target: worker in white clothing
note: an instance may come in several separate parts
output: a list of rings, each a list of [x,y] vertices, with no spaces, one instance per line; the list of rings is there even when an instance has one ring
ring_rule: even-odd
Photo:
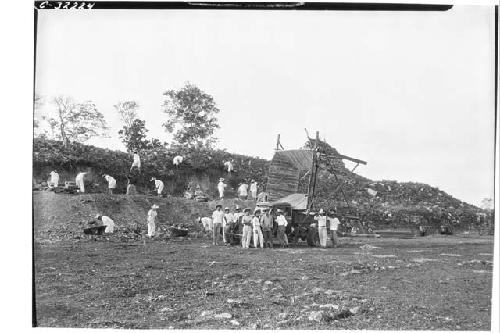
[[[148,235],[150,238],[155,236],[156,232],[155,231],[155,227],[157,216],[157,209],[159,209],[159,206],[155,204],[154,204],[148,212],[147,221],[148,231]]]
[[[253,200],[257,201],[257,193],[258,191],[257,182],[254,180],[251,181],[250,189],[251,195]]]
[[[173,158],[173,166],[174,164],[177,168],[183,161],[183,156],[178,155]]]
[[[59,181],[59,175],[56,171],[52,170],[50,174],[50,180],[48,185],[50,188],[54,187],[58,187]]]
[[[277,215],[276,221],[278,228],[278,234],[277,232],[278,239],[282,248],[288,246],[288,243],[286,239],[285,231],[288,224],[288,222],[285,217],[284,214],[283,210],[279,209],[277,211],[278,217]]]
[[[242,247],[245,248],[249,248],[250,242],[252,235],[252,216],[250,216],[250,210],[251,209],[247,208],[244,211],[245,215],[242,216],[243,229],[242,242]]]
[[[224,183],[224,178],[220,178],[217,186],[219,193],[219,198],[222,199],[224,198],[224,191],[227,185],[227,184]]]
[[[229,245],[231,243],[230,240],[229,234],[234,224],[234,214],[230,212],[230,211],[229,207],[225,207],[224,211],[223,230],[223,240],[225,245]]]
[[[340,224],[340,222],[338,218],[336,216],[336,212],[334,209],[331,213],[333,217],[333,218],[330,219],[330,229],[331,237],[332,247],[336,248],[338,245],[337,231]]]
[[[241,200],[246,200],[248,197],[248,184],[244,183],[242,184],[240,184],[238,188],[238,195]]]
[[[231,173],[234,169],[232,162],[232,160],[230,161],[226,161],[223,163],[228,173]]]
[[[107,233],[113,233],[114,231],[115,225],[113,220],[107,216],[98,215],[97,214],[96,219],[103,222],[101,223],[106,227],[104,232]]]
[[[220,205],[216,205],[216,210],[213,212],[212,216],[213,224],[213,245],[218,245],[219,236],[220,236],[224,218],[224,213],[222,210],[222,205],[218,204]]]
[[[103,176],[108,183],[108,188],[109,194],[113,194],[113,192],[116,187],[116,181],[112,176],[105,174]]]
[[[314,220],[318,221],[318,232],[319,236],[320,244],[321,247],[326,248],[327,240],[327,222],[329,219],[329,217],[325,215],[324,210],[320,208],[318,215],[314,216]]]
[[[253,239],[254,247],[257,248],[259,244],[262,249],[264,247],[263,240],[263,235],[261,227],[260,218],[260,210],[256,210],[254,214],[254,216],[252,220],[253,234]]]
[[[163,188],[164,190],[164,185],[163,181],[160,180],[155,178],[156,177],[152,177],[151,180],[155,182],[155,190],[157,190],[158,196],[161,196],[162,194]]]
[[[84,177],[87,172],[81,172],[79,173],[78,173],[75,179],[75,182],[78,187],[79,187],[79,191],[80,193],[84,193],[85,192],[84,183]]]
[[[133,154],[133,163],[130,169],[130,173],[134,167],[137,167],[140,173],[141,169],[141,162],[140,157],[137,151],[134,151]]]

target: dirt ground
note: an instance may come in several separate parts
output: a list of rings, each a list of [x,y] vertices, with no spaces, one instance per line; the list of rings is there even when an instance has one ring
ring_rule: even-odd
[[[150,241],[121,234],[127,222],[130,226],[140,225],[150,203],[159,203],[162,221],[175,221],[181,212],[172,211],[172,206],[188,211],[190,220],[199,213],[211,210],[211,204],[187,203],[175,199],[75,196],[61,196],[51,193],[34,194],[34,241],[36,318],[38,326],[49,327],[170,328],[179,329],[341,329],[412,330],[490,330],[493,237],[467,235],[422,237],[411,239],[382,238],[378,239],[356,238],[341,238],[340,248],[310,248],[302,243],[286,249],[242,249],[238,247],[213,246],[208,238],[169,238],[164,235]],[[81,236],[82,221],[96,212],[112,210],[118,232],[110,237]]]
[[[344,238],[341,248],[317,249],[303,246],[285,249],[243,249],[236,247],[213,246],[205,239],[155,240],[123,243],[102,239],[98,240],[82,239],[77,241],[35,246],[36,315],[39,326],[72,327],[155,328],[221,328],[381,329],[490,330],[492,273],[492,238],[429,237],[412,240],[384,239],[356,240]],[[360,249],[365,243],[377,247],[372,249]]]

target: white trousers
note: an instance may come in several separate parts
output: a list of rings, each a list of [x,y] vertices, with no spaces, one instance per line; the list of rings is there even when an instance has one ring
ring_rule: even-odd
[[[255,227],[253,230],[253,239],[254,247],[257,248],[260,243],[260,247],[263,248],[263,235],[262,231],[260,227]]]
[[[327,243],[327,228],[325,227],[318,227],[319,238],[321,247],[326,247]]]
[[[151,237],[155,236],[155,222],[148,222],[148,236]]]
[[[250,242],[252,235],[252,227],[250,226],[244,226],[243,228],[242,243],[242,247],[245,248],[249,248]]]
[[[83,193],[85,192],[84,185],[84,183],[83,179],[78,179],[77,181],[76,179],[76,184],[79,188],[80,192]]]
[[[224,189],[219,189],[221,188],[218,189],[219,193],[219,197],[222,198],[224,197]]]
[[[159,187],[158,186],[157,192],[158,190],[158,195],[161,195],[162,191],[163,193],[164,186],[163,185]]]

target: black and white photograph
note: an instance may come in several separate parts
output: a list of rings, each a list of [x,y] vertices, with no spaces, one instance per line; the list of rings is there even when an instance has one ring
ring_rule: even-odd
[[[37,1],[33,3],[34,19],[32,162],[32,327],[50,328],[298,330],[494,331],[494,300],[494,248],[499,226],[495,224],[495,179],[498,54],[498,5],[324,2],[161,2]]]

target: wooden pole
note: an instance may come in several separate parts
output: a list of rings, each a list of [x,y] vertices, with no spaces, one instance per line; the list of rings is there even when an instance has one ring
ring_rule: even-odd
[[[311,209],[313,202],[315,186],[317,173],[317,157],[316,155],[319,137],[319,133],[320,132],[316,131],[316,140],[314,144],[314,147],[312,151],[313,153],[313,157],[311,169],[311,174],[310,174],[308,190],[307,205],[307,209]]]

